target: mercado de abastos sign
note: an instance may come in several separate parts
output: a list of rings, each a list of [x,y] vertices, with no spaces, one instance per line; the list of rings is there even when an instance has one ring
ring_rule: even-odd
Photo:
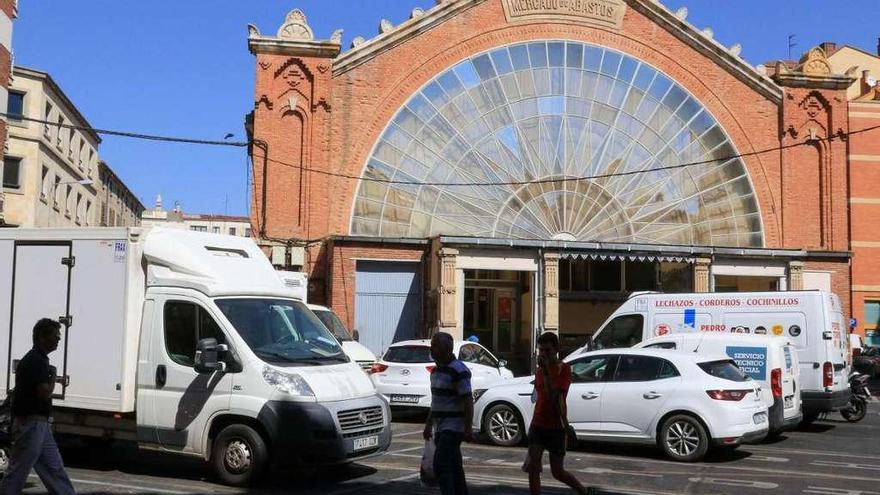
[[[532,20],[551,20],[574,21],[608,28],[617,29],[621,28],[626,8],[624,0],[502,0],[506,17],[510,22]]]

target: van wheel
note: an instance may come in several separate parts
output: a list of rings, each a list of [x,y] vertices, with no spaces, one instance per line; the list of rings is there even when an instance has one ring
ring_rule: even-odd
[[[506,447],[519,445],[523,440],[525,435],[523,422],[518,413],[513,407],[508,404],[498,404],[489,409],[484,418],[484,429],[490,440],[493,444]]]
[[[230,425],[223,429],[214,440],[211,459],[215,473],[223,483],[234,486],[246,486],[256,483],[265,472],[269,462],[269,455],[267,445],[257,431],[247,425]]]
[[[701,460],[707,453],[709,446],[709,437],[701,423],[691,416],[685,415],[674,415],[663,423],[660,433],[660,445],[667,456],[673,460],[683,462],[695,462]]]

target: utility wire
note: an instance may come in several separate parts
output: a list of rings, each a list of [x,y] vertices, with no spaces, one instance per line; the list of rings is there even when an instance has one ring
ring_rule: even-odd
[[[345,179],[395,185],[463,187],[520,186],[535,184],[574,182],[637,175],[647,173],[672,170],[702,165],[710,165],[718,162],[725,163],[733,160],[760,155],[813,144],[819,142],[846,138],[850,136],[880,129],[880,125],[811,140],[718,158],[645,169],[585,176],[550,178],[519,181],[492,181],[463,183],[459,182],[429,182],[400,180],[361,176],[333,172],[291,163],[265,156],[259,156],[259,159],[316,174]],[[0,112],[0,116],[20,120],[30,121],[53,126],[94,132],[100,134],[155,141],[233,147],[247,147],[255,143],[251,141],[224,141],[153,135],[123,131],[109,130],[69,124],[65,124],[27,117],[21,115]],[[266,155],[266,149],[262,149],[263,154]],[[487,160],[492,161],[489,157],[483,157]]]
[[[302,171],[339,178],[393,185],[460,187],[519,186],[535,184],[574,182],[636,175],[640,174],[678,169],[702,165],[710,165],[717,162],[725,163],[737,159],[771,153],[824,141],[831,141],[874,130],[880,129],[880,125],[871,127],[811,140],[718,158],[659,167],[621,172],[617,172],[587,176],[548,178],[521,181],[457,182],[433,182],[411,181],[352,175],[327,171],[290,163],[271,158],[259,157],[270,162],[298,169]],[[483,157],[487,160],[492,161],[489,157]]]
[[[8,119],[29,121],[62,128],[94,132],[100,134],[132,138],[145,140],[180,143],[234,147],[245,147],[249,146],[250,142],[208,140],[179,137],[163,136],[121,131],[93,128],[94,127],[65,124],[27,117],[19,114],[13,114],[0,112],[0,116],[6,117]]]

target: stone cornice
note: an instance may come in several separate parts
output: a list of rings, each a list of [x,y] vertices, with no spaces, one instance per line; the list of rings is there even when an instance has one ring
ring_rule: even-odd
[[[777,104],[782,103],[783,91],[771,79],[760,73],[743,60],[681,18],[677,16],[657,1],[653,0],[626,0],[629,6],[656,22],[677,38],[695,50],[711,59],[723,67],[740,80]]]
[[[823,75],[819,75],[791,72],[793,73],[776,74],[773,78],[780,86],[794,88],[824,89],[829,90],[847,90],[856,80],[856,78],[843,75],[831,74]]]
[[[351,49],[338,57],[333,63],[333,75],[336,76],[346,72],[390,49],[411,39],[428,30],[472,6],[482,3],[487,0],[447,0],[439,4],[425,13],[420,17],[415,17],[403,23],[392,30]]]
[[[271,37],[256,36],[258,37],[248,37],[248,47],[250,52],[255,55],[260,54],[272,54],[324,58],[335,58],[341,51],[341,44],[331,41],[318,41],[288,40]]]

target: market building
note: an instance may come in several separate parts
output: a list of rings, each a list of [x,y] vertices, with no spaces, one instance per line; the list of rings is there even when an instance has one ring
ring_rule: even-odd
[[[332,306],[377,353],[394,341],[445,330],[460,338],[475,335],[495,353],[524,367],[540,331],[558,331],[567,347],[580,345],[632,291],[718,291],[823,289],[836,291],[852,315],[852,236],[849,207],[854,156],[880,157],[880,150],[866,149],[880,140],[868,121],[854,122],[848,91],[858,76],[834,72],[822,47],[814,48],[795,64],[753,68],[739,55],[743,47],[719,45],[709,28],[699,29],[688,22],[686,8],[674,12],[654,0],[542,2],[515,0],[441,0],[430,10],[414,9],[410,19],[397,27],[382,19],[377,38],[358,38],[344,51],[339,30],[327,39],[317,39],[302,11],[291,11],[274,36],[249,25],[248,49],[256,56],[255,108],[248,118],[255,183],[251,216],[256,237],[305,252],[311,299]]]

